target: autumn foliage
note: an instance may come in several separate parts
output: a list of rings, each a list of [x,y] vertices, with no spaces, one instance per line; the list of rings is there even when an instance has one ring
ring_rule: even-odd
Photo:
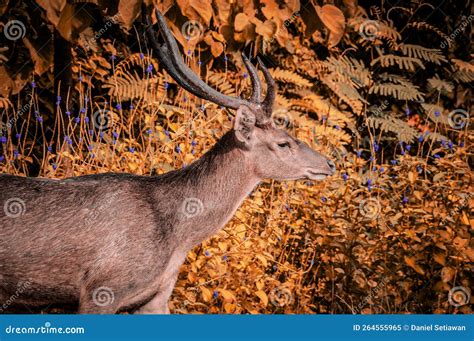
[[[165,14],[189,66],[212,86],[227,95],[248,95],[250,83],[240,57],[240,50],[263,59],[279,86],[274,115],[275,123],[336,160],[338,174],[323,182],[264,182],[250,196],[224,230],[189,253],[180,275],[170,303],[172,313],[472,313],[474,275],[474,208],[472,160],[473,138],[470,105],[474,69],[469,48],[470,7],[462,2],[447,2],[440,7],[403,0],[398,7],[370,6],[356,0],[330,1],[268,0],[258,1],[190,0],[152,2]],[[142,36],[141,1],[135,0],[77,2],[72,1],[2,1],[0,11],[4,31],[0,53],[0,172],[56,178],[109,171],[153,175],[186,166],[205,152],[232,126],[233,113],[190,95],[174,83],[148,49]],[[24,23],[24,35],[12,40],[5,31],[13,19]]]

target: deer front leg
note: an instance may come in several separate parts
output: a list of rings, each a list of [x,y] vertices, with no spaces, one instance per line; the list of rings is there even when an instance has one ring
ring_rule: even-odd
[[[168,301],[174,288],[178,276],[178,272],[177,270],[175,274],[174,274],[165,281],[160,291],[147,303],[135,312],[135,314],[171,314],[168,305]]]

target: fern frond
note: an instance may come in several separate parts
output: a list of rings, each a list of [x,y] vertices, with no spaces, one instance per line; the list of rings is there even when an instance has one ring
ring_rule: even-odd
[[[121,76],[113,76],[106,80],[102,87],[110,90],[107,93],[112,96],[122,98],[120,99],[127,100],[137,98],[148,98],[153,88],[156,87],[158,93],[164,93],[165,91],[163,84],[164,77],[159,74],[159,76],[143,79],[135,72],[132,74],[127,71]]]
[[[372,116],[367,118],[368,126],[373,129],[378,129],[384,132],[392,132],[396,134],[399,140],[409,143],[413,142],[419,134],[417,130],[413,128],[404,121],[390,116],[384,117],[378,117]]]
[[[364,86],[367,87],[370,83],[371,79],[370,75],[370,71],[366,68],[363,62],[356,59],[344,56],[337,58],[331,56],[323,62],[326,69],[329,72],[340,78],[343,81],[349,83],[356,88],[359,88]]]
[[[474,64],[457,59],[452,59],[450,60],[454,63],[453,68],[455,71],[452,77],[458,82],[469,83],[474,81]]]
[[[407,24],[406,28],[412,27],[418,29],[422,29],[436,33],[437,35],[441,37],[451,46],[451,43],[449,37],[443,32],[436,27],[432,25],[425,22],[414,22]]]
[[[148,65],[153,65],[154,70],[158,70],[158,65],[156,61],[148,56],[140,53],[134,53],[127,58],[119,62],[115,67],[115,75],[122,76],[128,70],[134,67],[139,67],[143,69],[147,69]]]
[[[386,83],[382,83],[374,84],[369,90],[369,94],[377,94],[385,96],[390,96],[398,100],[414,100],[419,101],[423,100],[423,94],[417,89],[419,88],[406,80],[405,84]]]
[[[12,102],[7,98],[1,97],[0,97],[0,108],[6,109],[14,107],[13,106]]]
[[[449,124],[448,116],[444,114],[445,109],[442,107],[438,105],[426,103],[422,103],[421,105],[428,117],[435,123],[441,123],[445,125]]]
[[[454,85],[450,82],[443,80],[441,80],[436,74],[436,77],[429,78],[428,80],[428,84],[430,88],[438,91],[441,93],[445,94],[453,92],[454,88]]]
[[[329,126],[318,125],[313,127],[314,133],[318,138],[326,138],[330,144],[336,147],[340,147],[340,146],[349,144],[351,141],[351,136],[342,130],[335,129]]]
[[[270,71],[274,79],[278,81],[285,82],[293,83],[295,85],[302,87],[311,87],[312,83],[298,74],[292,71],[278,68],[270,70]]]
[[[217,72],[209,71],[207,80],[210,85],[216,89],[220,91],[220,92],[230,96],[236,96],[237,92],[235,87],[228,79],[225,73],[221,72]]]
[[[361,114],[365,103],[367,103],[361,96],[356,89],[349,84],[348,83],[340,82],[335,81],[329,77],[324,77],[320,79],[340,98],[340,100],[348,104],[357,115]]]
[[[382,55],[375,59],[371,62],[371,66],[373,66],[379,62],[381,66],[386,67],[397,65],[400,69],[404,70],[415,71],[416,69],[415,65],[423,69],[425,69],[424,65],[420,59],[413,57],[404,57],[391,54],[386,55]]]
[[[440,65],[442,61],[443,62],[447,62],[446,58],[442,53],[440,49],[433,49],[422,47],[424,46],[409,44],[405,44],[401,43],[399,47],[402,53],[406,56],[419,59],[430,62]]]

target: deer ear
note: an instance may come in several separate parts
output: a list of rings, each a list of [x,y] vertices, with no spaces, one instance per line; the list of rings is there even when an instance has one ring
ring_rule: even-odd
[[[240,142],[247,143],[251,141],[256,122],[256,117],[254,113],[246,106],[240,106],[236,113],[234,127],[235,135]]]

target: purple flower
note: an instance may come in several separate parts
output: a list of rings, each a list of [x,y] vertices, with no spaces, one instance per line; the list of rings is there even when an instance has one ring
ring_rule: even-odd
[[[38,122],[41,123],[43,122],[43,120],[42,116],[39,115],[36,117]]]
[[[191,55],[191,51],[189,48],[187,51],[188,56],[189,55]]]
[[[164,132],[166,136],[170,137],[170,132],[166,130]]]
[[[439,117],[440,116],[440,112],[439,111],[435,111],[434,115],[435,113],[435,117]]]
[[[146,71],[148,74],[152,73],[153,69],[153,64],[149,64],[146,70]]]
[[[0,155],[0,162],[2,162],[5,158],[3,155]]]
[[[166,91],[169,87],[169,83],[168,82],[164,82],[164,88]]]
[[[118,138],[119,134],[118,133],[114,131],[112,134],[114,138]]]
[[[327,198],[323,196],[322,198],[321,196],[321,200],[324,204],[325,203],[327,202]]]
[[[85,123],[88,124],[90,120],[89,121],[89,117],[85,117]]]
[[[139,56],[142,61],[144,58],[144,54],[142,53],[140,53]]]
[[[462,142],[459,144],[461,148],[464,147],[464,142]]]
[[[133,147],[129,147],[129,151],[132,153],[136,152],[135,151],[135,148]]]
[[[56,170],[58,166],[56,165],[58,164],[54,163],[52,165],[53,170]]]
[[[379,151],[379,146],[375,141],[373,144],[374,151],[377,152]]]
[[[248,78],[248,74],[246,73],[244,73],[243,76],[244,78]]]
[[[418,138],[418,140],[420,143],[423,142],[424,138],[423,135],[420,135]]]
[[[32,88],[36,88],[37,84],[37,83],[33,81],[32,80],[31,85]]]
[[[434,158],[439,159],[440,157],[440,155],[436,154],[434,154]]]
[[[71,113],[70,111],[66,111],[65,113],[68,117],[69,115],[70,117]]]
[[[335,125],[334,128],[337,130],[341,130],[341,127],[339,125]]]
[[[191,143],[191,144],[193,147],[197,145],[198,144],[197,141],[193,140]]]
[[[356,153],[358,158],[362,157],[361,156],[362,151],[360,150],[359,149]]]
[[[104,132],[100,132],[99,134],[99,138],[102,140],[104,136]]]
[[[451,141],[448,142],[448,146],[451,150],[453,147],[453,142]]]
[[[442,146],[445,147],[446,147],[446,141],[444,140],[442,140],[441,143]]]
[[[147,129],[146,132],[148,134],[152,134],[153,132],[153,130],[151,129]]]
[[[18,150],[14,149],[13,152],[14,158],[18,158],[19,154]]]
[[[75,119],[75,123],[79,123],[80,121],[80,117],[76,117]]]
[[[323,115],[322,118],[323,123],[326,122],[327,118],[327,116],[325,115]]]
[[[406,108],[405,111],[406,116],[410,116],[411,112],[409,108]]]
[[[66,135],[64,138],[65,142],[70,145],[72,144],[72,141],[70,137]]]
[[[21,134],[18,133],[14,136],[18,139],[22,138],[21,137]]]
[[[228,256],[226,255],[225,255],[221,258],[225,261],[227,261],[228,260]]]
[[[421,165],[418,165],[417,164],[416,169],[418,173],[422,173],[423,169]]]
[[[369,158],[370,163],[371,161],[372,163],[375,159],[373,155]]]
[[[191,151],[192,156],[193,154],[194,156],[196,152],[193,148]]]
[[[412,150],[411,149],[411,144],[410,146],[409,144],[405,146],[405,149],[408,151]]]
[[[79,76],[79,81],[82,82],[83,82],[83,77],[81,76]]]
[[[48,152],[50,152],[51,154],[52,150],[52,146],[48,146],[47,148]]]
[[[129,105],[129,110],[133,110],[134,109],[134,105],[132,104]]]
[[[175,149],[175,150],[178,154],[181,153],[181,149],[180,146],[176,146]]]
[[[384,171],[384,167],[381,167],[379,170],[380,173],[383,173]]]
[[[184,102],[186,103],[188,99],[187,96],[184,96],[183,101]]]
[[[199,66],[202,65],[202,61],[199,60],[198,63]]]
[[[403,148],[400,152],[400,154],[404,156],[405,155],[406,155],[405,149],[404,151]]]
[[[5,144],[7,142],[7,138],[5,136],[1,136],[0,139],[0,143]]]
[[[123,109],[122,108],[121,104],[119,103],[116,104],[116,109],[119,110]]]
[[[95,134],[94,133],[94,132],[91,128],[89,131],[90,136],[91,135]]]
[[[201,104],[200,109],[203,113],[205,111],[205,107],[206,106],[202,105]]]
[[[81,108],[80,111],[81,114],[86,112],[86,108]]]
[[[216,289],[213,293],[212,297],[215,299],[219,296],[219,294],[217,290]]]
[[[396,165],[397,164],[397,160],[392,160],[390,161],[392,165]]]
[[[92,145],[88,145],[88,147],[87,147],[89,151],[92,151],[93,150],[93,146]]]
[[[205,256],[209,257],[211,254],[207,249],[205,252]]]
[[[372,185],[372,180],[370,179],[367,180],[367,185],[370,186]]]
[[[115,61],[116,60],[116,56],[113,54],[112,53],[111,57],[110,57],[112,61]]]
[[[404,196],[402,200],[402,203],[405,204],[407,203],[409,199],[407,198],[409,197]]]
[[[348,179],[348,175],[349,174],[345,173],[342,175],[344,181],[345,183]]]
[[[228,61],[228,57],[226,56],[224,56],[224,61]]]

